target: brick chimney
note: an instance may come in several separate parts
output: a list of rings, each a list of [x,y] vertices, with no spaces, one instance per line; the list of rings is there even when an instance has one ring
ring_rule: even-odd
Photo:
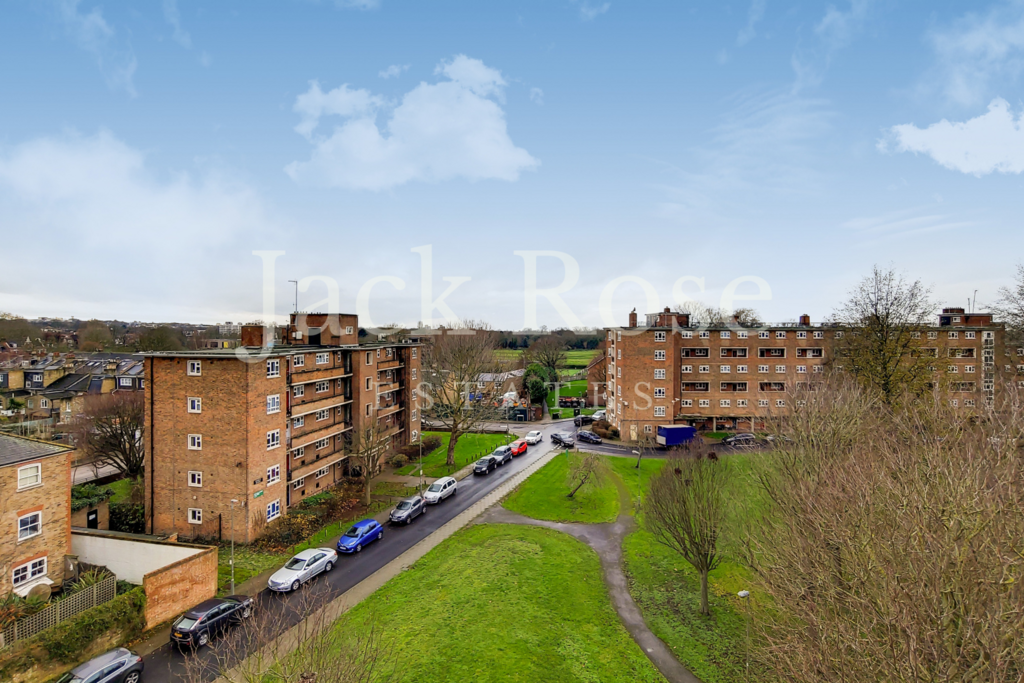
[[[633,328],[637,328],[637,315],[635,307],[629,314],[629,327]]]
[[[799,324],[802,326],[810,326],[811,322],[809,314],[804,314],[799,317]]]

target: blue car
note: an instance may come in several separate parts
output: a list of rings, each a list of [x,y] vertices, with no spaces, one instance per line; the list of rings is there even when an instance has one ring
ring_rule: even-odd
[[[337,545],[337,550],[341,553],[347,554],[361,551],[364,546],[383,537],[383,528],[379,523],[372,519],[366,519],[355,523],[340,539]]]

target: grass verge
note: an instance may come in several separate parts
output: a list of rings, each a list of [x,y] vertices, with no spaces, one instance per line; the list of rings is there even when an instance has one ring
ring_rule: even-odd
[[[393,640],[396,658],[402,668],[401,681],[443,683],[463,681],[573,683],[580,681],[610,683],[649,683],[665,681],[626,633],[607,597],[597,556],[589,547],[565,534],[537,527],[483,524],[461,530],[355,608],[337,626],[354,637],[364,632],[370,622]]]
[[[569,492],[568,479],[570,461],[581,458],[579,453],[568,453],[556,457],[521,484],[516,489],[503,503],[504,508],[537,519],[564,522],[602,523],[614,521],[619,512],[618,493],[613,481],[608,478],[599,486],[579,491],[571,498],[566,497]]]
[[[449,475],[461,469],[472,462],[489,453],[497,446],[510,442],[505,434],[465,434],[459,437],[455,452],[455,464],[452,468],[445,464],[450,436],[448,432],[428,432],[423,436],[436,436],[441,438],[442,443],[435,451],[423,454],[423,471],[425,477],[437,478]],[[396,474],[407,475],[415,475],[418,471],[418,462],[414,462],[395,470]]]

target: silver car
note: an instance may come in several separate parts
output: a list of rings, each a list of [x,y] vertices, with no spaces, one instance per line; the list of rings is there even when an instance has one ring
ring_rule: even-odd
[[[425,501],[429,504],[435,504],[448,497],[457,493],[457,481],[452,477],[443,477],[430,485],[424,495]]]
[[[76,667],[58,679],[58,683],[139,683],[144,667],[143,659],[137,654],[125,648],[116,648]]]
[[[268,586],[272,591],[284,592],[297,590],[304,583],[321,573],[331,572],[337,560],[337,552],[330,548],[311,548],[297,554],[287,562],[285,566],[273,574],[268,581]]]

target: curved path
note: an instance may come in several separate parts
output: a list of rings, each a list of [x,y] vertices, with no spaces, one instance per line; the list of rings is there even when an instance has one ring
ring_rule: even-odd
[[[494,505],[477,518],[474,523],[504,523],[540,526],[566,533],[588,544],[599,556],[604,580],[614,607],[626,629],[650,660],[670,683],[703,683],[677,660],[667,645],[649,629],[629,591],[627,579],[623,570],[622,541],[635,527],[634,519],[627,511],[632,504],[630,494],[619,477],[612,476],[619,492],[620,512],[615,522],[602,524],[564,523],[533,519],[506,509],[499,503]]]

